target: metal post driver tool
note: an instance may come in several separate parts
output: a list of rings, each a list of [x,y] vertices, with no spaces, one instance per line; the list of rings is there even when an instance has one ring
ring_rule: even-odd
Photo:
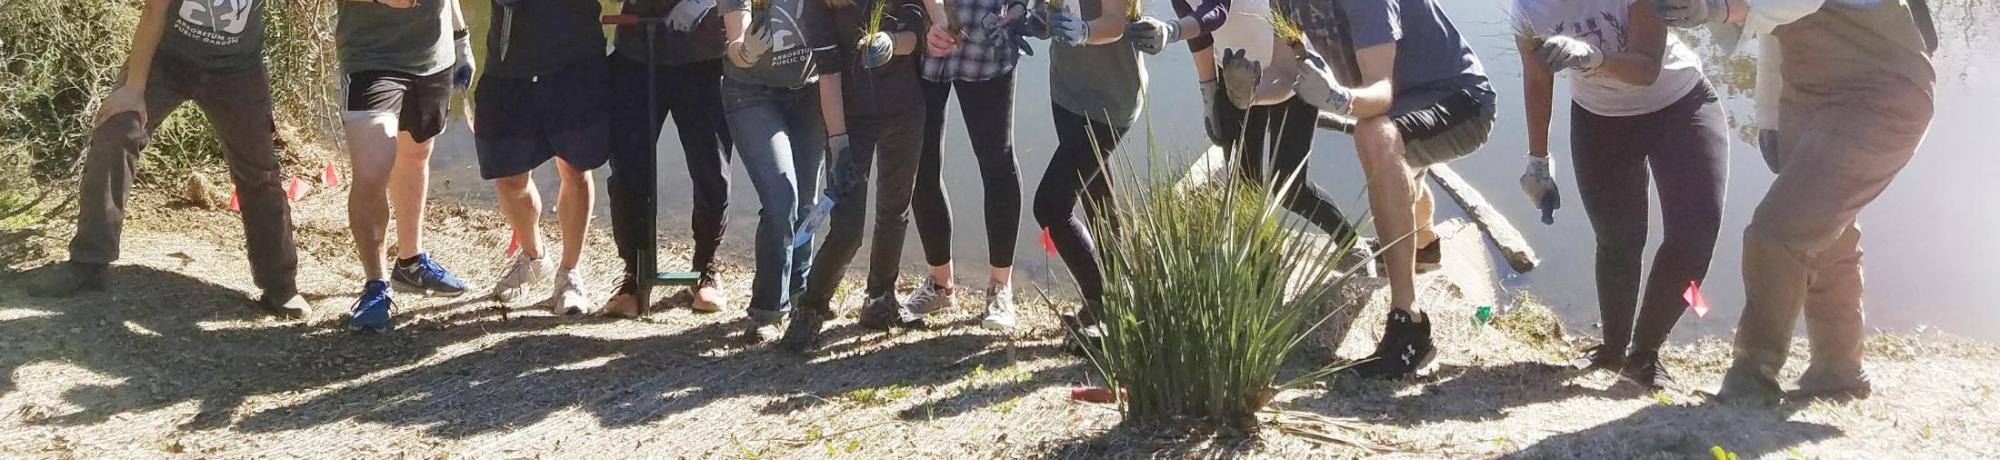
[[[658,240],[657,199],[659,184],[657,170],[658,143],[661,123],[652,121],[661,119],[658,106],[656,32],[667,20],[667,16],[606,15],[601,18],[603,24],[616,26],[635,25],[641,27],[645,37],[647,61],[647,91],[646,98],[649,127],[649,144],[651,152],[639,167],[651,172],[642,203],[640,217],[645,224],[644,242],[638,246],[638,269],[635,294],[640,315],[647,314],[652,301],[650,292],[653,285],[678,286],[694,286],[700,283],[702,274],[698,272],[659,272],[657,258]]]

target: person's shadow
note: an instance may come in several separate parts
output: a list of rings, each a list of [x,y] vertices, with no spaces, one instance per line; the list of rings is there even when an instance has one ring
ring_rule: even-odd
[[[1650,406],[1618,420],[1583,430],[1552,436],[1505,457],[1517,459],[1568,458],[1630,458],[1648,455],[1664,455],[1680,458],[1713,458],[1712,449],[1720,448],[1741,458],[1757,458],[1784,451],[1794,446],[1844,436],[1842,429],[1829,425],[1788,420],[1789,416],[1802,408],[1794,404],[1775,409],[1745,408],[1709,401],[1695,406],[1669,405]]]

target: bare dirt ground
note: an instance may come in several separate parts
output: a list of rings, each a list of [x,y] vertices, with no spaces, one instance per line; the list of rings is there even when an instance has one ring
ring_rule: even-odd
[[[673,308],[640,320],[559,320],[529,306],[508,307],[470,295],[459,299],[400,298],[400,328],[388,335],[355,335],[338,327],[359,279],[338,191],[322,190],[297,205],[303,291],[318,307],[307,321],[275,321],[255,314],[234,213],[141,199],[126,232],[124,255],[108,291],[66,299],[31,299],[20,290],[32,268],[60,258],[73,210],[49,210],[50,223],[0,230],[0,457],[119,458],[147,457],[784,458],[1253,457],[1562,458],[1707,457],[1718,446],[1745,458],[2000,458],[2000,401],[1995,346],[1936,334],[1880,335],[1869,343],[1877,394],[1866,401],[1806,403],[1769,411],[1710,404],[1699,391],[1643,392],[1561,367],[1575,346],[1548,312],[1523,299],[1493,299],[1476,256],[1454,256],[1452,270],[1423,280],[1443,352],[1437,372],[1401,383],[1338,379],[1281,394],[1266,429],[1255,440],[1122,426],[1114,406],[1071,401],[1068,389],[1091,381],[1089,366],[1061,351],[1052,307],[1024,288],[1025,327],[1009,336],[976,328],[978,300],[968,296],[931,331],[875,334],[838,320],[824,352],[807,358],[736,341],[749,275],[739,266],[725,278],[737,301],[725,313],[704,315]],[[481,289],[495,278],[505,237],[496,213],[442,203],[433,209],[429,247],[447,265]],[[1728,357],[1727,345],[1713,339],[1670,349],[1669,364],[1687,389],[1714,389]],[[1370,301],[1351,330],[1322,333],[1339,342],[1342,356],[1361,356],[1374,341],[1381,302]],[[615,263],[606,234],[593,234],[585,269],[598,288],[609,287]],[[1457,228],[1447,254],[1485,254],[1475,233]],[[1470,306],[1491,302],[1510,312],[1486,327],[1471,324]],[[1330,361],[1329,352],[1315,347],[1295,356],[1299,372]],[[1362,285],[1357,298],[1380,297]]]

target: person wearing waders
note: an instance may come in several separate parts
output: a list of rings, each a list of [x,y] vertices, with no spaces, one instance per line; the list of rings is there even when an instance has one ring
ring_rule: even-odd
[[[543,306],[558,317],[596,314],[599,306],[588,299],[579,273],[575,271],[583,252],[595,199],[591,171],[605,164],[609,156],[607,107],[610,97],[600,5],[592,0],[496,0],[490,30],[496,34],[488,41],[487,68],[475,93],[475,132],[481,177],[494,182],[500,207],[519,247],[492,290],[493,298],[509,304],[552,274],[541,239],[542,199],[531,172],[553,158],[561,182],[556,209],[562,235],[562,255],[554,270],[554,284]]]
[[[605,311],[616,316],[634,316],[640,309],[636,296],[640,280],[639,252],[644,245],[656,243],[657,236],[645,233],[656,227],[642,219],[646,194],[661,192],[647,189],[655,180],[657,161],[649,161],[660,139],[652,136],[671,114],[686,163],[691,185],[692,269],[701,274],[698,283],[688,291],[693,311],[708,313],[720,311],[726,299],[719,285],[716,257],[727,223],[731,143],[723,113],[720,88],[723,65],[722,24],[713,0],[633,0],[624,5],[623,14],[645,17],[666,16],[665,25],[653,27],[657,56],[648,61],[646,26],[635,24],[618,26],[615,38],[616,49],[608,58],[613,96],[611,100],[611,174],[607,182],[612,227],[625,275],[607,301]],[[648,113],[648,84],[655,88],[657,113]],[[650,65],[657,80],[646,81]]]
[[[799,291],[805,287],[813,252],[809,244],[794,244],[807,230],[802,228],[818,197],[824,151],[845,149],[846,136],[831,139],[826,135],[844,124],[836,112],[822,113],[822,104],[835,105],[842,103],[838,83],[821,85],[822,75],[840,72],[837,32],[824,26],[818,17],[829,13],[823,0],[722,0],[727,63],[723,68],[722,93],[725,117],[736,148],[762,205],[755,234],[755,273],[747,312],[750,320],[742,338],[751,345],[777,339],[784,333],[780,326]]]
[[[837,288],[860,246],[867,222],[867,186],[874,177],[874,221],[869,263],[859,324],[866,329],[921,328],[926,324],[897,299],[896,291],[921,149],[925,114],[916,51],[921,33],[927,28],[925,8],[921,0],[803,0],[825,2],[826,13],[809,19],[814,26],[838,31],[837,48],[820,64],[840,71],[821,76],[822,91],[840,95],[822,104],[828,124],[831,181],[826,193],[835,199],[823,244],[817,252],[804,292],[799,296],[780,346],[795,353],[816,350],[824,321],[835,316],[832,306]]]
[[[454,89],[470,87],[474,68],[469,36],[457,0],[345,0],[338,4],[336,39],[345,89],[341,114],[352,168],[347,215],[365,277],[363,288],[347,317],[350,329],[381,332],[390,329],[394,304],[389,288],[425,295],[455,296],[465,293],[466,285],[436,262],[423,246],[422,231],[434,140],[445,131]],[[382,255],[393,203],[397,248],[394,266],[385,277]]]
[[[1064,318],[1074,354],[1095,353],[1101,351],[1104,285],[1098,255],[1090,233],[1092,219],[1114,219],[1103,229],[1115,227],[1110,172],[1104,169],[1125,133],[1138,119],[1147,76],[1140,51],[1125,37],[1128,26],[1126,0],[1078,0],[1067,3],[1072,8],[1047,13],[1048,34],[1054,42],[1050,47],[1050,87],[1054,127],[1058,143],[1035,194],[1033,208],[1036,221],[1046,232],[1083,294],[1083,306],[1075,315]],[[1080,217],[1074,212],[1080,201],[1086,215]]]
[[[43,269],[29,282],[28,292],[39,297],[65,297],[105,287],[109,264],[118,259],[123,220],[140,156],[156,129],[181,105],[192,100],[203,111],[219,139],[240,204],[248,259],[254,283],[262,292],[255,304],[267,313],[288,318],[304,317],[310,307],[296,289],[297,257],[289,208],[274,147],[274,126],[269,82],[264,61],[264,2],[256,0],[146,0],[120,78],[94,116],[81,179],[77,233],[69,244],[69,260]]]
[[[1859,212],[1884,191],[1921,145],[1933,113],[1935,75],[1930,58],[1936,39],[1923,3],[1889,0],[1653,0],[1653,5],[1669,25],[1731,31],[1739,24],[1750,35],[1776,41],[1779,51],[1778,75],[1760,74],[1759,78],[1778,78],[1782,87],[1774,152],[1766,158],[1777,175],[1744,233],[1743,269],[1747,300],[1737,331],[1734,360],[1717,394],[1719,400],[1754,406],[1772,406],[1782,399],[1865,398],[1873,390],[1861,363],[1864,334]],[[1791,395],[1784,394],[1777,379],[1787,359],[1793,329],[1803,309],[1810,346],[1810,362]]]
[[[998,332],[1012,329],[1019,322],[1011,283],[1020,216],[1021,186],[1019,169],[1013,145],[1015,73],[1020,56],[1033,53],[1019,33],[1028,20],[1028,0],[956,0],[929,2],[932,21],[925,38],[928,58],[921,61],[926,114],[924,141],[912,211],[930,275],[906,303],[917,314],[929,314],[954,307],[956,290],[952,246],[954,218],[943,176],[947,104],[956,92],[962,117],[983,190],[983,208],[990,269],[981,326]]]
[[[1729,119],[1704,75],[1694,51],[1669,32],[1648,2],[1636,0],[1514,0],[1513,10],[1527,32],[1516,37],[1523,67],[1529,165],[1520,183],[1531,204],[1560,203],[1548,133],[1556,73],[1567,73],[1571,87],[1570,147],[1578,191],[1596,237],[1596,283],[1604,341],[1577,360],[1578,368],[1616,372],[1625,380],[1652,389],[1673,383],[1659,360],[1658,352],[1687,307],[1681,296],[1691,283],[1700,283],[1707,274],[1722,217],[1729,151]],[[1642,285],[1641,266],[1649,230],[1649,182],[1657,187],[1664,230],[1662,240]]]
[[[1441,241],[1430,226],[1435,199],[1422,180],[1428,168],[1472,154],[1488,140],[1495,118],[1495,95],[1473,50],[1435,0],[1391,0],[1383,2],[1330,2],[1311,0],[1278,0],[1272,5],[1296,21],[1310,48],[1297,53],[1298,75],[1294,87],[1297,97],[1339,119],[1351,120],[1357,153],[1368,183],[1369,201],[1377,235],[1383,241],[1392,295],[1385,331],[1375,351],[1347,372],[1363,378],[1392,379],[1417,374],[1436,357],[1429,318],[1418,304],[1414,276],[1421,270],[1436,269],[1441,261]],[[1243,60],[1224,59],[1224,78],[1239,73]]]

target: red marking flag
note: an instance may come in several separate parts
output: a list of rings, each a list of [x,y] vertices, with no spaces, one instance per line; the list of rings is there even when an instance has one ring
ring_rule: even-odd
[[[1690,307],[1694,310],[1698,317],[1704,318],[1710,309],[1708,304],[1702,295],[1697,282],[1691,281],[1689,287],[1684,294],[1684,299],[1688,302]]]
[[[1040,241],[1047,254],[1051,256],[1056,256],[1058,253],[1056,246],[1053,242],[1050,229],[1045,226],[1040,236]]]
[[[323,168],[321,180],[324,185],[329,187],[336,188],[340,188],[340,179],[333,163],[328,160]]]
[[[285,183],[284,188],[287,198],[294,201],[301,199],[309,193],[312,187],[310,183],[299,177],[292,177]]]
[[[241,210],[239,198],[235,190],[232,189],[228,206],[228,210],[235,212],[240,212]]]
[[[520,248],[518,236],[516,236],[511,239],[509,244],[503,252],[503,256],[511,258],[518,252]]]

